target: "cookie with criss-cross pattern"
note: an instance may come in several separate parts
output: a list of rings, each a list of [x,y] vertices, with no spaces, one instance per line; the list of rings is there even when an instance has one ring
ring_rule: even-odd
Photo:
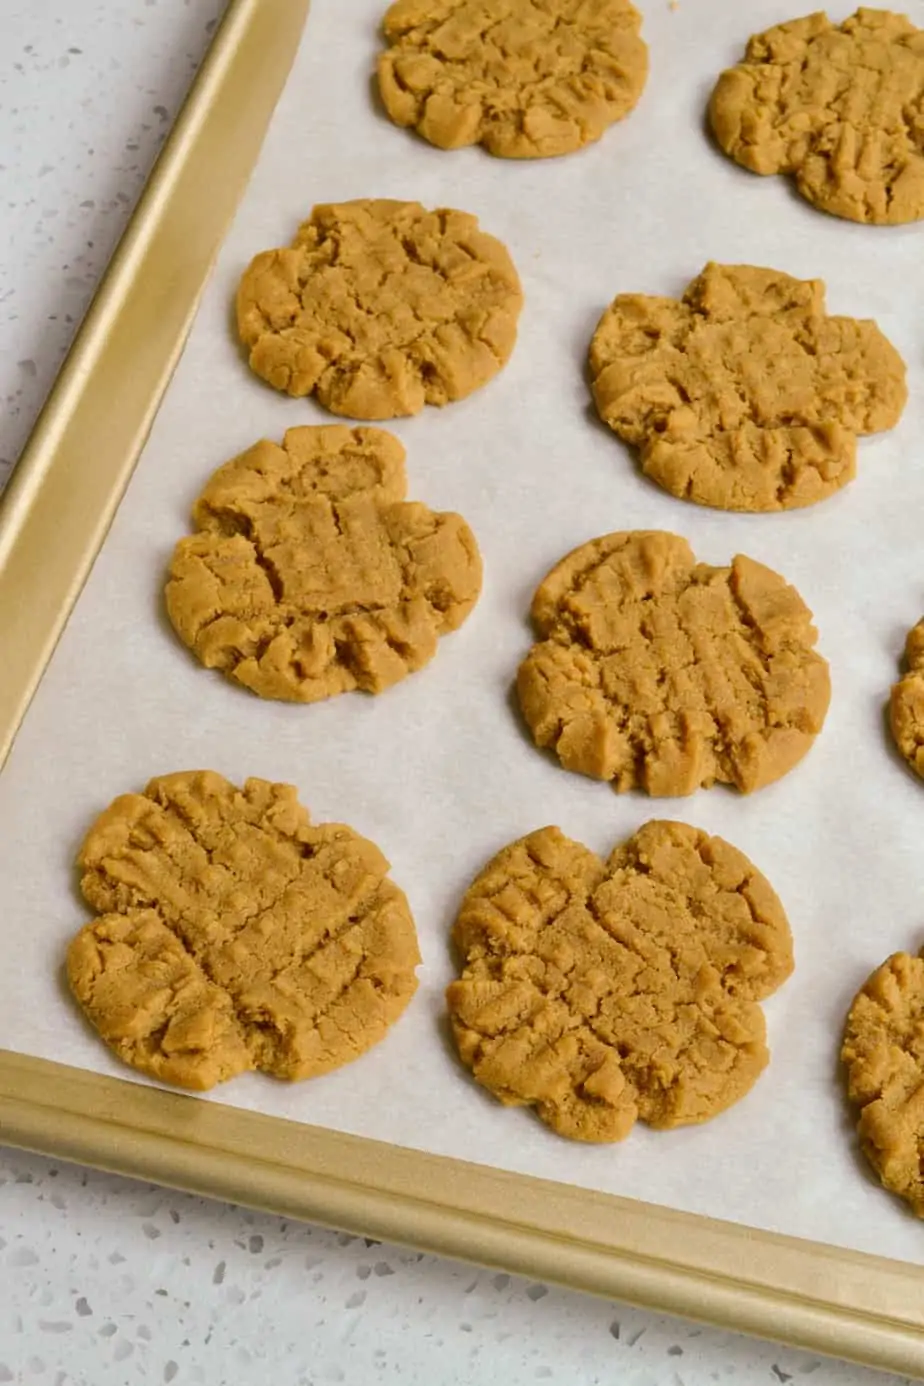
[[[192,511],[197,533],[178,541],[166,589],[166,608],[177,633],[202,662],[263,697],[310,703],[355,688],[377,694],[426,664],[436,653],[439,637],[459,627],[476,602],[481,586],[481,559],[472,531],[458,514],[432,512],[422,503],[405,501],[404,447],[383,429],[336,426],[290,428],[280,445],[264,440],[216,471]]]
[[[897,746],[903,757],[917,774],[924,777],[924,619],[909,630],[905,645],[905,657],[906,671],[900,680],[892,687],[889,706],[891,728]]]
[[[652,820],[604,861],[553,827],[541,829],[501,850],[465,894],[453,933],[462,958],[462,976],[448,987],[447,999],[460,1056],[479,1082],[507,1105],[532,1105],[542,1120],[560,1135],[591,1142],[620,1141],[639,1119],[661,1129],[709,1120],[745,1095],[768,1062],[764,1018],[759,1003],[786,980],[793,967],[790,929],[780,902],[762,874],[734,846],[684,824]]]
[[[607,781],[619,792],[639,788],[653,796],[683,796],[720,781],[747,793],[778,780],[804,757],[823,725],[830,697],[829,665],[813,648],[816,638],[810,612],[796,591],[773,571],[740,554],[725,568],[697,562],[686,540],[670,533],[637,531],[611,534],[584,544],[558,563],[536,589],[531,614],[539,638],[519,668],[517,686],[521,708],[537,745],[554,750],[564,768]]]
[[[831,496],[855,476],[857,435],[889,429],[898,422],[907,398],[904,361],[873,321],[827,315],[822,281],[801,281],[774,269],[708,264],[680,299],[621,293],[602,316],[591,343],[590,360],[594,397],[600,417],[626,442],[638,450],[643,472],[676,497],[720,509],[765,512],[807,506]]]
[[[289,248],[269,250],[257,256],[243,276],[237,295],[237,325],[253,371],[277,389],[298,397],[312,394],[332,413],[369,421],[419,413],[425,404],[441,406],[463,398],[492,378],[508,360],[515,342],[523,295],[515,268],[503,244],[480,229],[476,216],[449,209],[426,210],[416,202],[361,200],[341,204],[316,206]]]
[[[744,61],[721,74],[710,101],[711,126],[722,149],[740,164],[759,174],[793,174],[800,193],[818,209],[857,222],[876,224],[908,223],[924,217],[924,32],[899,13],[863,7],[839,25],[820,12],[779,25],[749,39]]]
[[[388,46],[378,61],[379,88],[389,117],[399,126],[412,127],[430,143],[446,150],[480,143],[493,155],[510,158],[538,158],[567,154],[599,139],[606,129],[634,109],[644,87],[648,68],[647,48],[639,33],[642,17],[628,0],[431,0],[398,0],[387,10],[382,27]]]
[[[899,951],[873,972],[855,997],[847,1017],[841,1055],[847,1071],[849,1099],[860,1108],[858,1130],[861,1147],[885,1187],[906,1200],[919,1217],[924,1217],[924,953],[915,957]]]
[[[240,790],[213,771],[176,773],[151,780],[144,793],[119,796],[91,827],[78,856],[82,893],[99,917],[79,931],[67,953],[67,973],[72,992],[103,1040],[127,1065],[164,1082],[200,1090],[252,1069],[293,1081],[324,1073],[356,1058],[382,1039],[414,995],[419,955],[414,924],[405,896],[387,876],[388,864],[377,847],[342,824],[313,825],[291,786],[250,778]]]

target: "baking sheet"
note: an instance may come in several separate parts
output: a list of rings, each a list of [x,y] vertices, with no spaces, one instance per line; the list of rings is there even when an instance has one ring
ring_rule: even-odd
[[[643,5],[653,71],[638,111],[594,148],[565,160],[519,165],[493,161],[476,149],[446,155],[393,128],[376,109],[369,89],[381,0],[314,0],[304,43],[247,196],[218,263],[184,356],[114,525],[0,777],[0,908],[15,944],[0,986],[0,1046],[123,1078],[128,1075],[75,1016],[60,971],[68,937],[86,918],[69,865],[88,822],[114,796],[168,770],[208,765],[239,781],[251,773],[295,782],[317,820],[342,819],[380,843],[413,905],[425,961],[418,998],[387,1041],[352,1067],[294,1088],[249,1075],[204,1099],[909,1261],[922,1262],[921,1226],[876,1188],[855,1155],[835,1062],[841,1021],[853,990],[889,952],[924,941],[923,869],[917,851],[924,790],[897,759],[884,732],[883,707],[907,627],[924,611],[924,574],[917,561],[917,518],[924,503],[921,302],[924,292],[921,228],[869,229],[820,217],[777,179],[753,179],[712,150],[701,129],[704,104],[716,71],[739,56],[747,32],[789,17],[787,6],[762,0],[734,19],[722,0]],[[196,494],[213,468],[258,437],[329,418],[309,403],[279,397],[251,377],[229,334],[229,305],[240,272],[256,249],[286,243],[313,203],[362,196],[407,197],[471,210],[511,248],[527,297],[515,357],[494,383],[462,403],[390,425],[407,445],[410,496],[466,515],[485,555],[485,594],[464,628],[444,641],[434,664],[377,700],[353,695],[308,709],[262,703],[204,671],[176,644],[160,608],[161,575]],[[680,818],[730,838],[768,874],[788,909],[796,941],[797,973],[767,1006],[773,1062],[748,1099],[706,1127],[657,1134],[638,1128],[622,1146],[586,1148],[560,1141],[525,1112],[502,1110],[457,1065],[443,1027],[442,988],[453,973],[447,934],[464,886],[499,845],[549,821],[603,853],[653,815]],[[835,691],[826,729],[809,758],[782,782],[747,800],[721,788],[679,801],[651,801],[566,774],[530,746],[510,697],[511,680],[531,637],[525,615],[534,584],[566,550],[600,532],[654,526],[686,534],[700,558],[720,564],[741,550],[783,572],[814,608]],[[830,310],[875,318],[908,360],[911,403],[895,432],[860,444],[859,478],[841,495],[803,514],[749,517],[716,514],[673,500],[639,477],[626,451],[593,419],[582,369],[587,342],[602,307],[619,290],[678,293],[708,258],[768,265],[827,278]],[[922,0],[905,7],[924,26]]]

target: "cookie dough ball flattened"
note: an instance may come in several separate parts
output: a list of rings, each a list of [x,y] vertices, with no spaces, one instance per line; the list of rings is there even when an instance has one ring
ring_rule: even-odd
[[[780,778],[806,754],[823,724],[831,694],[827,662],[812,649],[816,639],[810,613],[795,590],[776,573],[746,557],[737,556],[728,568],[697,563],[685,539],[661,531],[612,534],[585,544],[560,562],[539,585],[531,609],[539,639],[520,666],[517,683],[521,708],[538,747],[552,747],[565,768],[611,782],[618,792],[639,788],[654,796],[684,796],[719,780],[748,793]]]
[[[653,821],[604,861],[554,828],[539,830],[502,850],[472,884],[463,901],[453,934],[464,961],[461,978],[450,985],[447,998],[460,1055],[479,1081],[504,1103],[533,1105],[541,1119],[560,1134],[585,1141],[616,1141],[626,1136],[638,1117],[659,1129],[705,1121],[747,1093],[768,1061],[763,1015],[757,1003],[776,989],[792,971],[791,936],[783,908],[765,878],[730,844],[682,824]]]
[[[166,589],[167,610],[177,633],[201,661],[262,696],[310,703],[353,688],[378,693],[426,664],[435,655],[439,636],[459,627],[479,597],[482,564],[474,536],[458,514],[433,512],[417,502],[405,502],[404,448],[395,437],[379,429],[336,426],[291,428],[280,446],[264,440],[214,473],[192,512],[198,533],[177,543]]]
[[[846,1066],[849,1098],[861,1108],[858,1127],[861,1146],[884,1186],[908,1201],[916,1214],[924,1218],[924,957],[897,953],[871,975],[853,1002],[848,1014],[841,1056]]]
[[[905,648],[906,674],[892,687],[890,701],[890,722],[896,744],[902,755],[919,776],[924,777],[924,619],[913,627],[907,637]]]
[[[379,87],[387,112],[396,125],[414,127],[427,141],[445,150],[480,143],[493,155],[511,158],[534,158],[567,154],[599,139],[606,129],[633,109],[644,87],[648,67],[647,48],[639,34],[641,17],[629,0],[446,0],[398,0],[386,12],[383,28],[389,47],[378,59]]]
[[[417,414],[426,403],[441,406],[464,397],[492,378],[508,360],[514,345],[523,297],[517,273],[504,245],[479,229],[477,217],[445,208],[427,212],[419,203],[382,200],[362,200],[338,205],[316,206],[290,248],[271,250],[257,256],[243,276],[237,296],[237,324],[253,370],[275,388],[294,396],[312,395],[334,414],[369,420]]]
[[[822,282],[801,281],[773,269],[708,264],[680,300],[631,294],[619,295],[602,316],[589,349],[593,392],[599,415],[625,442],[638,449],[643,471],[672,495],[701,504],[734,511],[774,511],[809,505],[834,493],[855,476],[856,437],[895,426],[907,400],[904,361],[872,321],[826,315]]]
[[[801,195],[821,210],[856,222],[882,224],[907,223],[924,217],[924,33],[901,14],[864,7],[838,26],[820,12],[781,25],[750,38],[743,63],[721,74],[710,101],[710,119],[720,147],[743,166],[759,174],[794,174]]]
[[[405,896],[387,877],[388,863],[374,845],[339,823],[313,826],[293,787],[250,778],[241,791],[214,772],[187,772],[153,779],[142,794],[122,795],[95,821],[78,855],[83,895],[100,916],[81,930],[70,946],[66,967],[72,992],[101,1036],[123,1061],[152,1077],[187,1088],[204,1090],[243,1071],[258,1069],[281,1079],[300,1079],[326,1072],[354,1059],[381,1040],[414,995],[419,954],[413,920]]]

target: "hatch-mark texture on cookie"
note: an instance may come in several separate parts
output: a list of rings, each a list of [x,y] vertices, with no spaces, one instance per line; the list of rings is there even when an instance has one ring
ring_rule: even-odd
[[[296,397],[311,395],[333,413],[365,421],[417,414],[427,404],[440,406],[461,399],[491,379],[507,361],[514,346],[523,293],[516,270],[502,242],[480,230],[476,216],[450,209],[426,210],[417,202],[362,200],[334,205],[318,205],[300,229],[292,246],[259,253],[244,274],[237,295],[237,325],[253,371],[274,387]]]
[[[793,964],[790,930],[783,908],[768,882],[743,854],[721,839],[680,823],[651,821],[604,860],[554,827],[543,828],[501,850],[465,893],[453,934],[462,959],[461,977],[448,987],[447,1000],[460,1056],[477,1080],[505,1104],[533,1106],[541,1119],[560,1135],[591,1142],[620,1141],[639,1119],[659,1129],[706,1121],[745,1096],[769,1060],[760,1005],[790,974]]]
[[[924,32],[901,13],[863,7],[839,25],[820,12],[779,25],[749,39],[744,61],[721,74],[710,100],[710,120],[719,144],[736,162],[759,174],[792,174],[801,195],[820,210],[853,221],[880,225],[911,222],[924,217]]]
[[[849,1099],[860,1108],[858,1127],[860,1145],[885,1188],[907,1200],[918,1217],[924,1217],[924,983],[924,957],[898,952],[873,972],[855,998],[848,1013],[841,1054],[847,1073]]]
[[[644,88],[648,67],[647,47],[640,36],[641,17],[629,0],[397,0],[386,12],[382,28],[388,46],[378,60],[379,89],[388,115],[398,126],[413,127],[427,142],[447,150],[480,143],[493,155],[510,158],[538,158],[567,154],[599,139],[608,127],[632,111]]]
[[[523,713],[537,745],[553,749],[564,768],[610,782],[618,792],[639,788],[653,796],[680,796],[720,781],[747,793],[778,780],[803,758],[822,727],[831,695],[828,663],[813,649],[816,639],[810,612],[796,591],[772,570],[740,554],[725,568],[697,562],[686,540],[670,533],[637,531],[611,534],[584,544],[556,565],[538,587],[532,603],[532,620],[539,637],[520,667],[516,684]]]
[[[891,729],[897,746],[903,757],[919,776],[924,777],[924,619],[911,628],[905,643],[906,672],[892,688],[889,708]]]
[[[436,653],[439,637],[459,627],[476,602],[481,586],[481,559],[473,534],[460,515],[434,512],[421,503],[405,501],[404,448],[396,437],[378,428],[335,426],[290,428],[281,445],[263,440],[219,469],[208,482],[192,513],[197,532],[177,543],[166,589],[166,607],[178,635],[203,663],[265,698],[312,702],[357,688],[377,694],[426,664]]]
[[[732,511],[768,512],[806,506],[831,496],[855,476],[857,436],[889,429],[898,422],[907,398],[904,361],[873,321],[826,314],[823,282],[799,280],[773,269],[710,264],[691,282],[681,300],[637,294],[619,294],[601,317],[590,346],[593,397],[600,416],[621,439],[637,450],[643,472],[675,497]]]
[[[144,793],[119,796],[88,832],[78,857],[83,895],[99,916],[76,935],[67,955],[67,977],[76,998],[105,1043],[128,1065],[161,1081],[200,1091],[250,1069],[293,1081],[324,1073],[356,1058],[380,1041],[405,1009],[416,988],[415,970],[420,961],[413,919],[403,892],[387,877],[388,864],[377,847],[342,824],[313,825],[291,786],[250,778],[240,790],[214,772],[180,772],[151,780]]]

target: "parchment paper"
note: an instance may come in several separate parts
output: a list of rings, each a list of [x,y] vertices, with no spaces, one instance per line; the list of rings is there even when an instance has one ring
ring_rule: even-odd
[[[800,10],[788,0],[643,2],[653,69],[638,111],[583,154],[537,163],[496,162],[478,149],[444,154],[392,126],[374,105],[370,80],[384,0],[315,0],[300,54],[244,204],[224,248],[175,379],[109,537],[0,778],[0,908],[6,945],[0,979],[0,1046],[124,1078],[130,1077],[82,1022],[61,983],[66,942],[86,918],[71,863],[87,824],[115,796],[170,770],[209,766],[240,782],[249,774],[295,782],[316,820],[344,820],[380,844],[413,905],[425,961],[418,997],[387,1040],[360,1061],[325,1078],[292,1087],[248,1075],[208,1099],[823,1241],[924,1263],[924,1227],[875,1186],[855,1151],[835,1057],[846,1006],[870,970],[895,949],[915,950],[924,940],[924,787],[903,766],[886,735],[883,711],[907,629],[924,611],[924,227],[867,229],[815,213],[780,179],[759,179],[735,167],[708,143],[702,117],[714,74],[740,56],[746,36]],[[482,547],[487,580],[479,606],[428,668],[376,700],[356,693],[311,708],[264,703],[202,669],[175,641],[160,608],[164,567],[199,489],[214,468],[261,436],[279,438],[287,426],[330,418],[310,403],[281,397],[251,376],[230,335],[230,304],[239,274],[256,250],[287,242],[314,202],[384,195],[469,209],[510,246],[527,299],[514,358],[494,382],[464,402],[393,425],[407,447],[411,497],[466,515]],[[442,990],[454,971],[447,936],[463,888],[497,848],[548,822],[603,853],[651,816],[677,817],[727,837],[764,869],[783,899],[795,934],[797,972],[767,1007],[773,1062],[749,1097],[704,1127],[655,1134],[640,1126],[621,1146],[583,1147],[553,1136],[527,1111],[502,1109],[457,1064],[444,1031]],[[718,788],[678,801],[649,801],[567,773],[531,746],[511,701],[512,676],[531,639],[526,614],[535,583],[570,548],[600,533],[639,526],[684,533],[701,559],[720,564],[743,551],[786,575],[814,610],[835,688],[828,724],[808,759],[780,783],[749,798]],[[911,403],[895,432],[860,443],[859,478],[839,496],[803,513],[743,518],[675,501],[640,477],[629,454],[593,417],[583,370],[588,339],[603,307],[619,290],[678,294],[708,259],[768,265],[827,280],[830,310],[875,318],[908,360]],[[924,27],[924,1],[906,0],[905,9]]]

